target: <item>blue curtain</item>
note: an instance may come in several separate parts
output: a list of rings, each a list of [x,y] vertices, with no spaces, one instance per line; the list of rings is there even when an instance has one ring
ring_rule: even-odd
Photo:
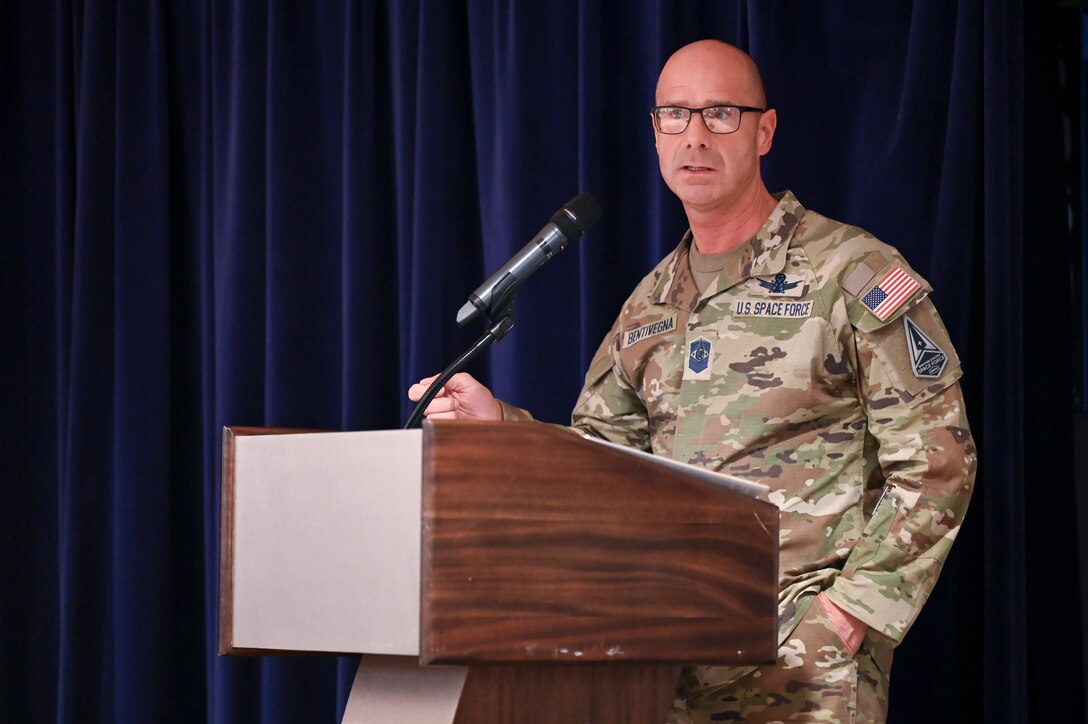
[[[596,193],[606,213],[587,237],[532,278],[516,305],[517,328],[472,369],[501,396],[550,421],[565,422],[589,358],[633,285],[679,240],[685,228],[682,210],[659,178],[647,111],[663,59],[683,43],[709,35],[747,47],[761,65],[780,127],[764,171],[772,190],[791,188],[807,207],[862,226],[900,249],[927,278],[965,365],[964,387],[982,455],[978,495],[936,593],[897,657],[892,692],[892,722],[1075,720],[1081,717],[1079,627],[1070,479],[1040,474],[1034,463],[1066,454],[1032,441],[1027,419],[1050,408],[1058,428],[1069,379],[1039,374],[1030,341],[1029,285],[1069,273],[1060,259],[1029,279],[1031,221],[1042,198],[1045,157],[1025,154],[1026,133],[1025,88],[1046,96],[1045,24],[1018,4],[987,0],[878,3],[513,1],[379,2],[14,0],[0,9],[0,719],[31,721],[337,722],[355,659],[219,658],[216,651],[220,428],[225,425],[374,429],[398,427],[408,413],[407,385],[440,369],[478,334],[452,321],[468,292],[531,237],[557,207],[580,190]],[[1049,284],[1047,303],[1068,304],[1061,284]],[[1050,642],[1063,643],[1061,662],[1051,660]]]

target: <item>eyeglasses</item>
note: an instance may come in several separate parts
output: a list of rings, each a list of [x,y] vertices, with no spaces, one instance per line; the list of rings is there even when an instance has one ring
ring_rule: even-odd
[[[740,126],[743,113],[748,112],[765,113],[765,108],[730,105],[718,105],[701,108],[691,108],[680,106],[654,106],[650,110],[658,130],[665,134],[674,135],[683,133],[688,127],[693,113],[701,113],[706,129],[717,134],[727,134],[735,132]]]

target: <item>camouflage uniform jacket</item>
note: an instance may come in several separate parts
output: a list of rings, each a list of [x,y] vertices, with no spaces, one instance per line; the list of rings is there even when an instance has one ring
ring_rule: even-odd
[[[971,496],[976,457],[959,387],[960,363],[928,295],[931,288],[894,250],[863,231],[806,210],[786,191],[759,233],[732,253],[716,281],[700,294],[693,282],[688,261],[691,234],[636,287],[593,359],[571,421],[583,432],[686,462],[763,482],[771,488],[767,499],[780,508],[780,642],[785,640],[819,590],[873,629],[898,643],[912,624],[934,586]]]

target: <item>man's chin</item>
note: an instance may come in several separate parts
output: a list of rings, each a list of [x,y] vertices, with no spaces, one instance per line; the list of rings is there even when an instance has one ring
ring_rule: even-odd
[[[689,183],[682,186],[676,194],[686,208],[702,211],[711,209],[721,204],[725,196],[721,189],[716,188],[709,184],[701,184]]]

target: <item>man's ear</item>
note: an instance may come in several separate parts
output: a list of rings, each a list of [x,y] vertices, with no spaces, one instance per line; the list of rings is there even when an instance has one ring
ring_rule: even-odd
[[[775,109],[769,109],[761,114],[757,130],[758,150],[760,156],[766,155],[771,149],[774,135],[777,123],[777,117]]]

